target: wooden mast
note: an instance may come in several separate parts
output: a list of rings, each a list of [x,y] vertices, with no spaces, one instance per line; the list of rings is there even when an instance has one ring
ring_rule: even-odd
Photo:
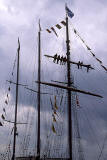
[[[71,111],[72,113],[71,106],[71,92],[72,91],[68,90],[68,136],[69,150],[69,156],[70,160],[72,160],[72,114]],[[67,73],[68,83],[68,87],[72,86],[71,85],[71,78],[70,67],[71,69],[70,64],[70,47],[69,43],[70,43],[69,37],[68,22],[68,17],[66,12],[66,44],[67,54],[66,52],[67,58]]]
[[[38,126],[37,141],[37,158],[40,159],[40,88],[41,74],[41,33],[40,20],[39,21],[39,25],[38,40],[38,96],[37,94],[38,100]]]
[[[12,160],[15,160],[16,144],[16,140],[17,132],[17,111],[18,97],[18,91],[19,77],[19,65],[20,51],[20,46],[19,37],[18,39],[18,43],[17,56],[17,75],[16,88],[16,96],[15,109],[15,115],[14,128],[14,133],[13,146],[13,151]]]

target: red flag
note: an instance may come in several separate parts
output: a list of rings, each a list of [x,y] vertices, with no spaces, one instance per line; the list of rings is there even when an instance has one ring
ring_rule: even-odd
[[[76,103],[78,107],[80,107],[79,100],[78,101],[78,96],[76,94]]]

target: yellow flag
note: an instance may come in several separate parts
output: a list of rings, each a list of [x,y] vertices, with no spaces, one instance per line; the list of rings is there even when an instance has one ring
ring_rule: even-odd
[[[56,110],[58,110],[58,108],[56,104],[55,105]]]
[[[56,132],[54,125],[52,123],[52,130],[55,134]]]
[[[57,111],[58,109],[58,108],[56,104],[56,95],[55,97],[55,101],[54,106]]]
[[[52,115],[53,117],[53,122],[56,122],[56,119],[54,114]]]

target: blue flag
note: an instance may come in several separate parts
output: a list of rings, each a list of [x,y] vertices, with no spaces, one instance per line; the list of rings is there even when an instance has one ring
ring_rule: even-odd
[[[71,18],[75,15],[74,14],[66,5],[66,11],[69,17]]]

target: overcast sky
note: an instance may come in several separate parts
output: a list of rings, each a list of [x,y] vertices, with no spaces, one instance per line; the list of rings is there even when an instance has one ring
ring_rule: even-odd
[[[61,50],[64,51],[62,37],[64,38],[63,34],[56,40],[55,34],[49,35],[45,31],[46,28],[53,26],[58,23],[65,18],[65,3],[67,2],[68,6],[74,13],[74,17],[69,20],[78,31],[83,38],[92,49],[96,55],[103,63],[107,68],[107,1],[105,0],[43,0],[0,0],[0,96],[0,106],[0,110],[2,114],[3,102],[5,98],[6,82],[7,79],[10,79],[13,65],[16,54],[17,48],[17,38],[20,37],[21,49],[21,67],[23,67],[23,73],[21,70],[21,76],[23,83],[30,82],[30,76],[34,70],[34,63],[37,62],[37,42],[38,22],[39,18],[41,21],[41,25],[43,36],[43,47],[46,48],[42,51],[46,52],[50,51],[49,54],[54,55],[53,49],[59,50],[59,45],[54,43],[59,42]],[[104,96],[104,98],[102,101],[88,97],[80,95],[80,102],[86,113],[85,107],[90,106],[90,113],[94,112],[93,111],[93,106],[95,106],[95,110],[97,109],[97,112],[91,121],[93,124],[93,127],[97,126],[102,133],[99,133],[98,138],[102,140],[99,143],[102,148],[104,138],[107,134],[107,108],[106,110],[107,102],[107,74],[101,67],[84,47],[80,42],[78,37],[75,37],[71,31],[70,36],[72,45],[71,47],[73,60],[83,60],[87,63],[91,64],[95,67],[96,71],[92,71],[87,75],[85,69],[78,74],[77,66],[75,67],[73,72],[75,77],[77,87],[82,89],[91,91],[96,92]],[[89,143],[87,130],[87,132],[83,132],[84,138],[84,146],[90,145],[86,148],[86,152],[92,153],[90,156],[86,153],[87,160],[91,159],[93,160],[97,159],[96,153],[98,154],[101,151],[95,149],[96,143],[90,150],[90,146],[92,146],[92,141]],[[62,74],[57,73],[53,72],[53,78],[62,80]],[[48,69],[53,71],[53,66],[50,60]],[[23,102],[24,106],[26,105],[30,106],[29,102]],[[104,158],[107,158],[106,152],[104,152]],[[96,128],[95,133],[99,132]],[[95,155],[92,149],[96,151]],[[6,133],[7,129],[2,133]],[[0,137],[3,136],[0,132]],[[81,126],[83,123],[81,119]],[[0,146],[1,146],[3,142],[2,140]],[[106,150],[107,148],[107,141],[106,143]],[[47,64],[43,61],[44,65]],[[55,69],[58,69],[57,65]],[[44,68],[45,71],[48,68]],[[93,123],[94,119],[96,123]],[[71,26],[70,24],[70,29],[72,29]],[[62,34],[62,32],[57,33]],[[46,77],[48,74],[46,72]],[[47,40],[45,37],[46,34]],[[65,71],[65,69],[62,70]]]

